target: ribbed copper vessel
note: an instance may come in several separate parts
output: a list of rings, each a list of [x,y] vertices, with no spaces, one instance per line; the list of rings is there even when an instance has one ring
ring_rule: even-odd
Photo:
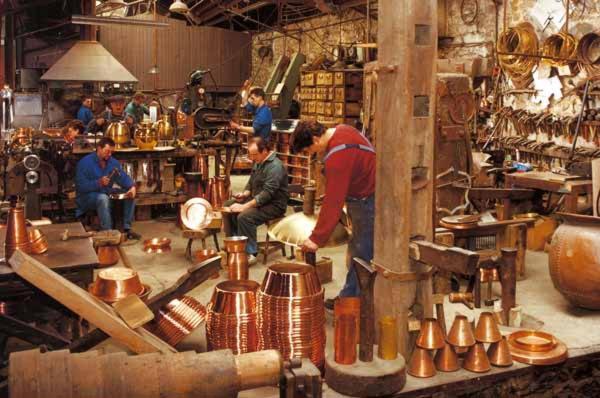
[[[224,238],[224,243],[227,254],[227,264],[229,280],[247,280],[249,277],[249,271],[248,256],[245,250],[248,238],[244,236],[233,236]]]
[[[259,341],[259,350],[272,349],[278,349],[285,359],[308,357],[318,368],[324,365],[325,331],[324,292],[314,268],[308,265],[288,263],[274,264],[268,269],[259,292],[257,301],[258,323],[260,332]]]
[[[206,331],[208,350],[230,349],[236,354],[257,351],[258,337],[256,303],[259,286],[258,282],[247,280],[230,280],[218,284],[215,288],[210,302],[207,307],[207,314]]]
[[[206,308],[194,298],[185,295],[183,298],[173,300],[160,310],[158,315],[155,319],[151,331],[163,340],[172,346],[176,345],[205,321],[206,315]]]
[[[10,259],[15,250],[19,249],[27,253],[31,253],[31,246],[26,226],[25,216],[23,207],[17,204],[16,204],[10,208],[7,221],[5,241],[5,256],[6,260]]]

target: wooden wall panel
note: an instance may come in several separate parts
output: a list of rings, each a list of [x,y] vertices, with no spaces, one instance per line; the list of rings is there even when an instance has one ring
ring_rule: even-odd
[[[211,69],[218,86],[222,89],[237,90],[245,79],[249,78],[251,63],[251,35],[212,27],[191,27],[181,21],[159,16],[158,21],[170,23],[170,28],[158,28],[158,64],[160,71],[155,83],[155,77],[148,73],[153,64],[153,29],[133,26],[100,26],[99,39],[106,49],[139,80],[138,88],[144,90],[178,90],[184,87],[190,73],[196,69]],[[209,77],[206,82],[208,86],[213,85]],[[152,19],[151,15],[139,18]]]

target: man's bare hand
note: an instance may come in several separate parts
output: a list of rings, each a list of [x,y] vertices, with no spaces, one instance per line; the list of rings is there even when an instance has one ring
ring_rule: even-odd
[[[246,206],[238,203],[235,203],[230,206],[231,211],[234,212],[238,213],[243,212],[246,208]]]
[[[315,252],[319,249],[318,245],[309,239],[307,239],[302,243],[301,250],[305,252]]]
[[[137,191],[135,186],[133,186],[126,192],[126,196],[131,199],[134,199],[136,197]]]
[[[103,118],[98,118],[97,120],[96,118],[96,123],[98,126],[102,126],[105,122],[105,119]]]
[[[103,187],[105,187],[109,185],[110,183],[110,178],[108,176],[104,176],[99,179],[99,184]]]

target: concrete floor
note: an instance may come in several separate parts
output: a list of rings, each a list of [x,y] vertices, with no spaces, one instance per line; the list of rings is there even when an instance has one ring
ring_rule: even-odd
[[[523,309],[524,318],[526,327],[540,329],[552,333],[567,344],[570,356],[572,357],[600,350],[600,313],[573,307],[553,288],[548,271],[546,253],[527,252],[527,278],[517,284],[517,302]],[[153,237],[169,237],[172,241],[172,252],[164,254],[147,254],[142,251],[142,243],[137,243],[126,247],[126,251],[131,261],[139,272],[143,281],[151,286],[154,294],[166,288],[176,281],[190,265],[184,258],[185,241],[181,236],[181,231],[171,222],[148,221],[136,223],[134,227],[145,239]],[[458,380],[482,378],[486,375],[508,371],[507,369],[496,368],[484,375],[471,373],[463,370],[452,373],[440,373],[431,379],[420,379],[409,376],[406,386],[403,391],[412,391]],[[340,289],[345,276],[345,247],[320,250],[319,255],[332,257],[334,264],[333,281],[324,285],[326,297],[334,297]],[[181,351],[190,350],[205,351],[204,327],[200,327],[177,347]],[[188,293],[203,303],[208,303],[215,285],[226,277],[223,270],[219,279],[210,280]],[[448,330],[457,312],[475,318],[478,312],[486,309],[471,311],[461,304],[453,304],[446,302],[445,311]],[[244,392],[240,397],[278,397],[277,390],[273,388]],[[259,282],[263,279],[266,267],[260,263],[250,268],[250,278]],[[332,318],[328,313],[327,317],[328,339],[327,350],[332,353]],[[233,176],[234,192],[245,183],[247,176]],[[284,261],[279,252],[275,252],[269,256],[269,263]],[[326,388],[325,397],[340,397],[333,391]],[[266,229],[262,226],[259,230],[259,239],[264,239]],[[499,284],[494,285],[494,294],[500,296]],[[508,333],[517,329],[503,327],[502,331]],[[526,365],[516,363],[510,370]],[[212,248],[212,243],[207,240],[208,246]],[[200,242],[194,248],[200,249]]]

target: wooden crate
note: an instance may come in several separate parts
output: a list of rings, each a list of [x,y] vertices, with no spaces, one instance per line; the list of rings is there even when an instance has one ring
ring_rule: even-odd
[[[361,107],[359,103],[337,102],[334,102],[334,116],[339,117],[360,116]]]
[[[333,73],[331,72],[327,72],[321,71],[323,72],[317,72],[317,78],[316,82],[317,86],[329,86],[333,85]]]

